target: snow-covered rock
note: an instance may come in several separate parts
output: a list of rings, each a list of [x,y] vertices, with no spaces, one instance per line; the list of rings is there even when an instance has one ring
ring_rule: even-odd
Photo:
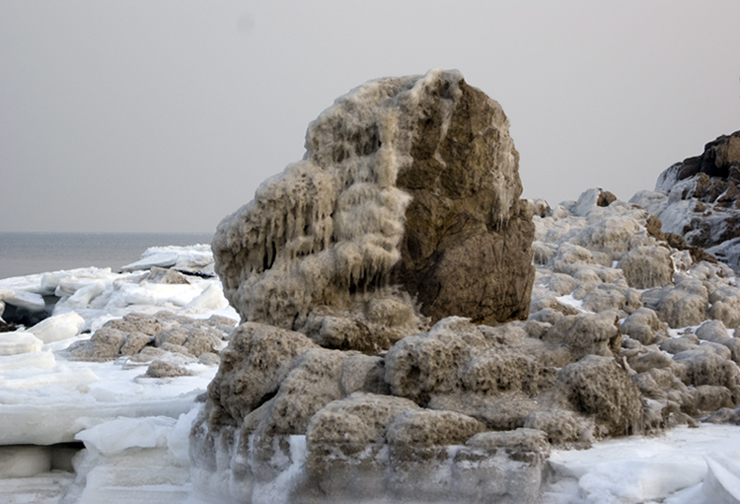
[[[630,201],[643,207],[662,221],[663,231],[683,236],[688,245],[702,247],[736,269],[740,268],[740,250],[738,239],[740,235],[740,141],[740,131],[727,135],[723,135],[706,144],[704,151],[700,156],[689,158],[666,169],[658,178],[654,191],[641,191],[634,195]]]
[[[204,244],[192,246],[179,246],[151,247],[142,254],[141,259],[135,262],[122,266],[121,271],[126,272],[148,270],[156,267],[167,268],[194,273],[213,274],[213,254],[210,245]]]

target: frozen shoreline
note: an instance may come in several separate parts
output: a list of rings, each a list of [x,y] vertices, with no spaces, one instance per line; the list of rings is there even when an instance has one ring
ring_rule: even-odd
[[[149,498],[161,502],[202,502],[193,490],[188,455],[188,433],[199,406],[195,401],[214,376],[217,368],[192,361],[183,364],[193,375],[157,379],[145,376],[146,363],[137,364],[124,357],[106,362],[70,361],[68,347],[90,336],[76,330],[69,338],[62,323],[53,326],[30,351],[0,357],[0,423],[4,426],[0,449],[6,462],[0,465],[0,496],[5,503],[134,502]],[[740,471],[735,461],[740,453],[740,426],[703,424],[697,429],[678,427],[652,437],[636,436],[602,441],[585,451],[553,449],[549,461],[549,479],[542,496],[542,504],[632,502],[662,502],[674,504],[740,502]],[[197,320],[217,315],[239,320],[235,311],[214,290],[221,291],[218,278],[190,277],[189,285],[167,285],[147,281],[145,270],[131,272],[118,274],[98,267],[56,272],[0,280],[0,291],[16,290],[38,295],[52,290],[62,298],[55,309],[55,316],[74,313],[84,319],[84,328],[93,332],[107,321],[132,313],[156,313],[165,310]],[[53,448],[40,449],[29,444],[50,445],[75,439],[86,447],[74,457],[75,473],[55,468],[51,455]],[[181,268],[206,269],[200,247],[166,249]],[[138,263],[139,268],[152,268],[163,255],[152,249]],[[284,492],[261,492],[264,502],[280,502]],[[580,303],[566,296],[560,301],[581,310]]]

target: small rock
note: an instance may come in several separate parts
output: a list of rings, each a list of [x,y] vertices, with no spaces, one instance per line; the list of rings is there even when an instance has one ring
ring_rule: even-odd
[[[594,415],[597,429],[595,433],[598,437],[637,434],[641,433],[641,421],[643,414],[643,406],[639,391],[625,370],[618,366],[614,358],[589,355],[577,362],[564,367],[558,374],[558,382],[563,385],[569,400],[575,410],[587,415]]]
[[[148,367],[146,373],[146,377],[157,378],[167,378],[185,376],[190,376],[194,374],[184,367],[161,359],[156,359]]]

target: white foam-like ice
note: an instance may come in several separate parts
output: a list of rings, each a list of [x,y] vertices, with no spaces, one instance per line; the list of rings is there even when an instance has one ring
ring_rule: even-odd
[[[655,502],[670,496],[666,503],[679,504],[706,504],[733,501],[722,500],[716,497],[734,492],[740,489],[737,485],[740,468],[736,462],[740,449],[740,426],[703,424],[697,429],[675,428],[658,437],[633,437],[609,440],[597,443],[590,450],[552,450],[549,463],[556,474],[544,504],[611,504]],[[707,490],[696,492],[705,483]],[[711,478],[706,477],[711,473],[719,474]]]
[[[0,333],[0,356],[7,356],[39,351],[44,343],[33,334],[29,332],[19,330],[14,332]]]
[[[68,312],[47,318],[27,330],[29,333],[33,334],[45,344],[63,340],[76,336],[81,332],[85,325],[85,320],[75,312]]]
[[[40,369],[53,369],[56,365],[56,360],[52,352],[48,350],[44,351],[39,350],[35,351],[24,352],[13,355],[7,355],[0,358],[0,373],[6,372],[11,370],[35,368]]]
[[[252,498],[253,504],[280,504],[289,502],[289,496],[294,488],[298,479],[305,475],[304,468],[306,457],[306,438],[302,435],[294,435],[289,437],[290,449],[290,458],[291,462],[287,469],[280,473],[278,477],[268,483],[256,483],[253,489]]]
[[[235,311],[227,306],[218,279],[192,277],[190,284],[161,284],[145,281],[146,273],[113,273],[107,268],[82,268],[0,280],[0,292],[22,292],[40,297],[56,293],[62,297],[54,308],[54,315],[31,328],[0,334],[0,445],[17,444],[49,444],[73,441],[76,434],[105,419],[165,416],[174,419],[191,410],[194,398],[204,391],[216,371],[215,367],[193,363],[186,366],[193,376],[165,379],[143,378],[147,366],[131,365],[123,359],[106,363],[70,361],[66,348],[72,343],[86,339],[108,320],[136,311],[153,313],[165,309],[191,317],[206,318],[215,313],[238,320]],[[204,246],[177,247],[178,255],[192,264],[205,261]],[[91,331],[81,334],[83,328]]]
[[[161,416],[141,418],[121,417],[102,423],[81,431],[75,435],[75,439],[83,442],[88,449],[93,449],[106,456],[116,455],[130,448],[153,448],[167,445],[167,433],[173,429],[176,423],[174,418]]]
[[[124,272],[130,272],[150,269],[154,267],[172,268],[187,271],[207,273],[213,273],[213,255],[209,244],[200,244],[192,246],[175,246],[151,247],[145,251],[140,260],[134,262],[126,265],[120,269]]]

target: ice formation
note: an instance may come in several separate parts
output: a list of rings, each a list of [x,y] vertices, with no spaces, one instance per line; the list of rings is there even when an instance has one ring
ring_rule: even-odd
[[[75,435],[84,427],[81,418],[93,422],[108,418],[156,415],[177,416],[191,409],[194,397],[201,393],[215,372],[220,350],[237,317],[223,296],[219,281],[152,267],[150,271],[138,270],[126,273],[113,273],[107,268],[83,268],[0,280],[0,287],[8,304],[35,296],[45,301],[35,308],[46,318],[31,327],[0,333],[0,420],[4,427],[0,433],[0,445],[32,443],[50,445],[74,441]],[[184,257],[201,256],[202,246],[186,247],[167,247]],[[161,383],[179,376],[180,382],[163,389]],[[209,264],[202,265],[206,270],[213,267],[212,256]]]
[[[319,331],[326,315],[348,318],[386,335],[380,348],[426,327],[425,315],[435,321],[448,315],[461,315],[485,322],[526,317],[532,274],[529,252],[533,227],[519,196],[518,155],[508,134],[508,120],[498,104],[466,83],[459,73],[434,70],[426,75],[371,81],[340,98],[308,126],[305,158],[261,185],[252,201],[220,223],[213,244],[217,269],[226,295],[245,321],[261,322],[303,332]],[[338,347],[354,347],[345,340]]]
[[[166,343],[183,348],[190,332],[170,329],[145,347],[151,350],[100,362],[70,361],[69,347],[76,342],[88,343],[97,330],[152,317],[164,310],[195,319],[208,319],[212,314],[239,316],[215,302],[197,311],[191,301],[210,298],[221,291],[218,280],[187,276],[189,284],[159,284],[158,280],[177,281],[178,276],[158,271],[118,274],[92,268],[1,280],[4,290],[25,289],[40,296],[56,292],[68,300],[89,285],[103,284],[78,296],[78,309],[66,301],[58,305],[57,314],[75,313],[85,319],[85,333],[45,344],[37,338],[20,353],[0,357],[0,415],[4,431],[0,456],[0,501],[15,503],[33,498],[63,503],[160,501],[212,502],[216,495],[206,492],[214,484],[230,495],[251,494],[253,502],[289,502],[303,488],[307,499],[326,488],[336,496],[379,494],[378,487],[429,497],[433,490],[474,502],[478,491],[517,495],[521,503],[538,498],[545,504],[662,501],[675,504],[714,504],[737,496],[737,472],[728,460],[740,449],[737,432],[740,416],[732,390],[740,349],[734,336],[736,287],[734,274],[720,264],[695,262],[688,250],[669,248],[656,235],[655,222],[644,212],[618,200],[599,208],[600,190],[590,190],[581,200],[550,209],[543,203],[535,204],[537,274],[530,320],[491,328],[453,319],[445,320],[426,344],[438,360],[461,348],[460,338],[472,345],[481,330],[509,352],[472,355],[460,382],[454,380],[455,366],[441,359],[435,369],[418,370],[438,377],[445,394],[430,397],[426,409],[410,399],[392,396],[386,376],[388,355],[352,354],[339,358],[340,352],[322,349],[304,334],[258,324],[245,324],[233,335],[234,344],[259,329],[266,332],[254,342],[275,352],[292,339],[300,343],[285,360],[276,352],[273,371],[244,375],[222,390],[251,390],[254,396],[237,409],[260,433],[287,426],[271,422],[267,411],[281,403],[286,409],[304,403],[295,398],[317,391],[344,397],[321,408],[312,416],[302,405],[288,417],[292,423],[307,417],[306,434],[279,435],[277,448],[254,437],[247,441],[258,448],[244,464],[221,453],[219,472],[202,466],[190,467],[188,439],[191,424],[204,405],[194,401],[216,373],[216,367],[172,351],[163,360],[190,373],[160,378],[146,376],[157,352]],[[675,426],[660,436],[592,440],[615,427],[595,417],[567,409],[538,412],[527,395],[549,384],[548,367],[566,369],[574,353],[606,355],[614,348],[620,353],[616,365],[637,387],[644,405],[643,424]],[[588,227],[604,228],[599,219],[621,216],[637,234],[622,234],[616,226],[609,232],[632,242],[618,250],[668,251],[674,267],[671,284],[636,289],[602,241],[580,238],[577,247],[558,236],[600,236]],[[699,324],[673,329],[654,307],[673,290],[679,299],[700,291]],[[427,445],[425,441],[461,443],[441,430],[424,429],[432,418],[436,426],[467,425],[471,435],[484,423],[514,430],[480,432],[460,444]],[[243,347],[234,356],[258,364],[259,353]],[[122,283],[136,304],[108,303],[122,292]],[[430,380],[422,380],[414,398],[429,395]],[[87,448],[56,443],[79,435]],[[269,394],[293,372],[280,399]],[[235,476],[247,467],[260,477],[239,481]],[[417,461],[431,454],[439,457],[434,469]],[[382,467],[393,467],[403,478],[387,479]],[[398,414],[414,409],[429,412],[418,416],[405,413],[388,433]],[[1,333],[4,343],[31,332]],[[446,331],[451,334],[448,346],[433,343]],[[182,294],[178,304],[173,304],[169,287]],[[469,390],[473,389],[487,391],[483,401]],[[598,307],[600,317],[586,311],[585,306]],[[608,318],[610,312],[619,317],[619,328]],[[583,373],[587,385],[600,382]],[[408,437],[413,425],[422,437]],[[523,414],[527,423],[515,430]],[[588,450],[566,450],[591,444]],[[324,452],[347,458],[323,457]],[[310,473],[314,486],[305,486]]]
[[[245,322],[234,331],[191,434],[191,461],[196,494],[226,501],[265,502],[265,489],[282,487],[282,502],[375,502],[379,501],[470,502],[533,502],[560,482],[547,480],[547,458],[553,449],[588,447],[604,438],[661,432],[668,427],[695,425],[700,418],[734,422],[740,401],[739,349],[727,328],[737,326],[738,291],[733,270],[666,233],[655,215],[598,188],[585,191],[578,200],[551,208],[544,202],[521,202],[515,151],[507,134],[505,115],[488,100],[478,100],[457,74],[434,71],[423,77],[375,80],[341,98],[308,128],[305,159],[263,184],[252,202],[222,221],[213,243],[217,270],[228,297]],[[502,266],[515,274],[498,279],[500,285],[532,274],[531,257],[536,269],[533,287],[512,290],[477,282]],[[598,502],[604,488],[572,473],[586,502]],[[456,167],[478,156],[493,170],[466,178]],[[711,494],[724,468],[710,462],[705,486]],[[482,116],[490,137],[464,122]],[[512,291],[528,301],[524,310],[511,301]],[[465,311],[473,298],[483,311]],[[490,194],[490,199],[471,198],[475,192]],[[502,301],[496,308],[485,306],[491,299]],[[450,154],[454,150],[467,152],[460,159]],[[444,213],[459,204],[460,213]],[[434,324],[425,328],[422,314]]]
[[[489,326],[463,317],[446,317],[412,335],[374,330],[400,326],[420,315],[415,306],[395,291],[369,286],[343,299],[361,300],[360,314],[330,306],[310,312],[300,330],[251,321],[230,329],[240,315],[226,305],[219,279],[207,277],[211,267],[201,247],[181,248],[167,259],[150,250],[139,265],[148,268],[119,274],[93,267],[0,280],[0,297],[12,308],[50,316],[42,322],[0,335],[0,501],[12,503],[254,502],[537,502],[543,504],[645,503],[688,504],[740,503],[740,468],[737,463],[740,422],[740,290],[733,270],[663,230],[657,217],[600,189],[589,189],[577,200],[550,208],[544,201],[529,201],[524,212],[533,214],[535,278],[528,319]],[[675,187],[678,177],[667,173],[663,179]]]

